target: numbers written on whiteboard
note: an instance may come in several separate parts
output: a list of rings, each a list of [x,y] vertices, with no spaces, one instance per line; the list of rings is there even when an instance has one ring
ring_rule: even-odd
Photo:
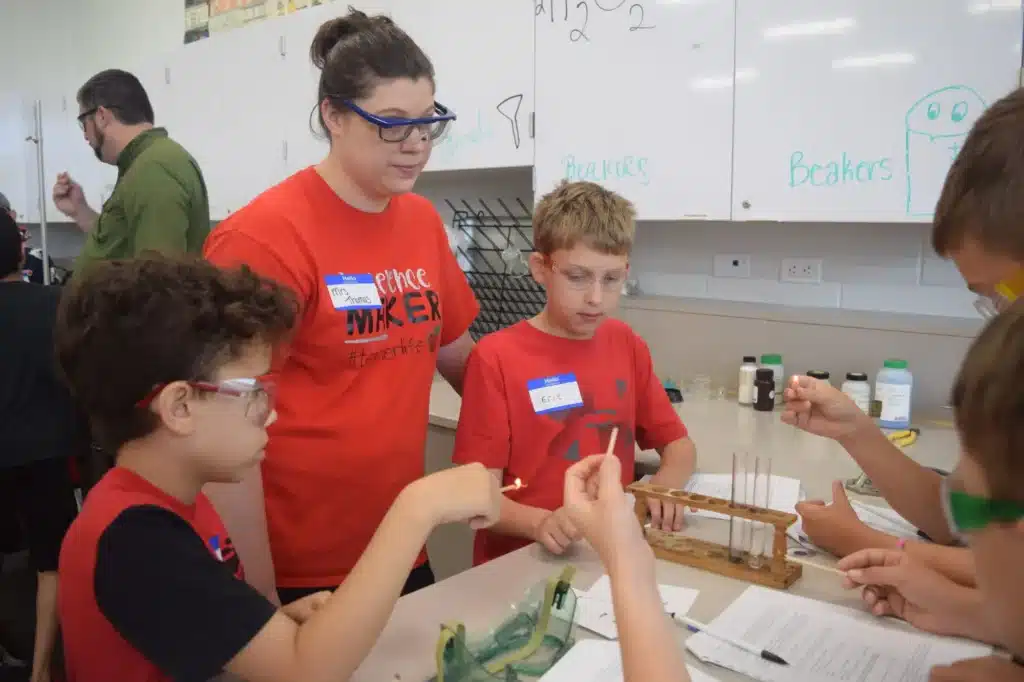
[[[581,39],[585,40],[589,42],[589,38],[585,34],[586,27],[589,20],[589,9],[585,1],[579,1],[576,6],[577,10],[582,9],[583,14],[582,25],[578,28],[570,29],[569,37],[572,42],[577,42]]]
[[[636,3],[630,6],[629,13],[631,20],[635,20],[636,24],[631,24],[628,31],[633,31],[645,29],[652,29],[656,26],[644,24],[645,13],[642,4]]]
[[[628,0],[578,0],[573,6],[573,0],[535,0],[535,17],[546,15],[550,24],[561,23],[570,24],[569,37],[571,42],[589,42],[590,38],[587,32],[591,17],[590,12],[590,5],[605,13],[616,13],[624,19],[629,32],[656,28],[645,16],[645,8],[643,4],[635,2],[627,6]]]

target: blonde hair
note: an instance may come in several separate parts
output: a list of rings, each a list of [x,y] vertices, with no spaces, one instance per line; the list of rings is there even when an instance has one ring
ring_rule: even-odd
[[[581,243],[599,252],[617,255],[629,255],[635,239],[636,223],[636,212],[632,203],[620,195],[595,183],[587,181],[570,182],[563,180],[556,188],[544,196],[538,204],[533,214],[533,232],[535,249],[539,254],[550,255],[558,250],[571,249]]]

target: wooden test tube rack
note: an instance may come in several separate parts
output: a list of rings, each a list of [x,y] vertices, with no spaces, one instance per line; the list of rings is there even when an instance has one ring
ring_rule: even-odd
[[[628,489],[635,497],[635,515],[643,528],[648,516],[648,498],[659,499],[690,508],[716,512],[728,516],[766,524],[774,527],[771,558],[764,557],[760,568],[753,568],[748,563],[749,554],[745,551],[734,552],[732,560],[728,546],[648,528],[645,535],[656,556],[662,559],[769,587],[786,589],[802,575],[802,566],[787,560],[786,529],[799,519],[796,515],[748,505],[734,504],[725,499],[711,497],[644,483],[633,483]]]

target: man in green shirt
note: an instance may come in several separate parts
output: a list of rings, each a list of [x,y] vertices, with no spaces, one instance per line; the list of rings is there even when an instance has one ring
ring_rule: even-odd
[[[169,138],[166,129],[154,127],[154,113],[146,91],[135,76],[122,70],[106,70],[92,77],[82,86],[77,95],[79,110],[78,120],[86,140],[100,161],[118,166],[118,177],[112,194],[98,213],[88,205],[81,187],[66,173],[59,174],[53,190],[53,203],[88,235],[75,267],[79,271],[98,260],[129,258],[147,251],[199,253],[210,228],[209,204],[206,186],[198,163],[183,147]]]

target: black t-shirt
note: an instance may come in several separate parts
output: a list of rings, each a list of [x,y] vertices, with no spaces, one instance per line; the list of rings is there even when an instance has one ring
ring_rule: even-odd
[[[54,457],[66,457],[78,454],[88,447],[88,438],[84,420],[77,411],[69,391],[59,378],[54,353],[54,328],[61,289],[16,281],[0,281],[0,468],[19,465]]]
[[[154,681],[203,682],[220,673],[224,665],[237,655],[273,616],[277,608],[244,581],[243,570],[220,520],[209,501],[202,494],[193,506],[185,506],[129,470],[118,467],[110,471],[88,495],[82,513],[70,529],[62,550],[60,563],[61,587],[60,611],[69,677],[76,682],[149,682]]]

